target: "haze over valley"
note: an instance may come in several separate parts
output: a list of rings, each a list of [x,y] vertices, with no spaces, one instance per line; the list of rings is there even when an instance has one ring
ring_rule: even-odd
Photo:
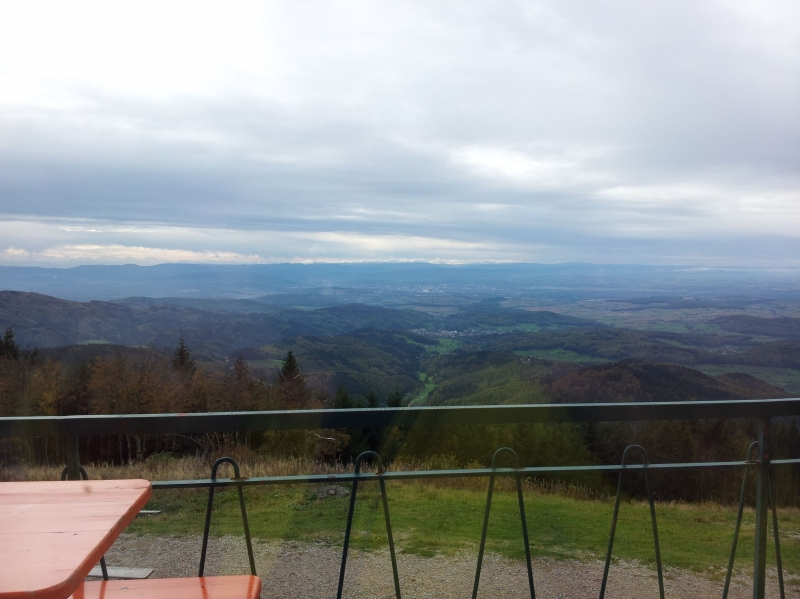
[[[391,393],[401,392],[404,404],[527,403],[559,401],[703,399],[722,397],[764,397],[800,394],[800,279],[793,271],[707,270],[575,264],[560,266],[529,265],[477,266],[395,265],[284,265],[207,267],[187,265],[87,267],[61,270],[1,268],[3,283],[36,291],[0,291],[0,325],[13,331],[17,343],[72,369],[95,358],[129,352],[138,359],[166,360],[182,338],[199,364],[214,372],[226,372],[241,355],[254,375],[266,381],[275,379],[287,351],[293,351],[311,388],[330,400],[341,386],[362,402],[373,391],[383,404]],[[606,380],[621,371],[644,387],[635,393],[621,392]],[[83,299],[102,284],[107,301],[73,301],[40,293],[59,289],[64,295]],[[572,389],[585,378],[593,381],[584,398]],[[143,293],[137,297],[116,297],[135,287]],[[655,376],[668,380],[650,388]],[[677,382],[684,379],[693,381],[686,389]]]

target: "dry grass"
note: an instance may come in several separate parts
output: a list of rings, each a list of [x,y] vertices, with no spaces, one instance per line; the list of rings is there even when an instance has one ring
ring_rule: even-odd
[[[266,457],[246,448],[233,448],[223,454],[206,459],[199,457],[186,457],[176,458],[168,454],[156,454],[143,461],[121,466],[102,463],[85,465],[91,479],[126,479],[139,478],[152,481],[205,479],[209,477],[214,460],[223,455],[232,457],[238,462],[242,477],[264,477],[309,474],[340,474],[354,471],[352,464],[322,462],[301,458]],[[579,500],[601,500],[607,498],[606,494],[582,485],[534,478],[524,480],[524,490]],[[59,479],[65,465],[47,466],[30,466],[22,464],[7,466],[0,465],[0,481],[39,481]],[[488,480],[484,477],[457,477],[421,480],[416,483],[435,488],[486,490]],[[429,461],[394,461],[389,468],[394,471],[439,470],[452,469],[459,467],[444,457]],[[515,491],[514,479],[509,477],[498,477],[494,487],[499,491]],[[234,473],[229,465],[222,465],[217,476],[227,477]],[[483,468],[481,464],[468,464],[466,468]]]

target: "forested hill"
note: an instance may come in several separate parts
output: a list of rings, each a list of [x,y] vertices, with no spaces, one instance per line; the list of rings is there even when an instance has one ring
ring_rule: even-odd
[[[266,314],[235,314],[207,311],[172,305],[157,305],[142,309],[133,308],[108,302],[71,302],[37,294],[5,291],[0,293],[0,327],[14,329],[18,343],[35,347],[51,347],[83,343],[110,343],[120,345],[139,345],[172,347],[181,335],[199,351],[214,355],[224,355],[235,348],[275,341],[290,335],[316,332],[301,322],[282,320]]]
[[[428,398],[428,404],[442,405],[544,403],[639,402],[777,398],[790,396],[785,390],[744,373],[729,373],[713,377],[691,368],[643,360],[627,360],[594,366],[581,367],[573,363],[522,358],[509,353],[484,351],[469,354],[440,356],[427,364],[428,369],[433,375],[436,386]]]
[[[767,335],[777,337],[795,337],[800,338],[800,318],[784,317],[766,318],[744,315],[727,315],[715,318],[712,322],[724,330],[739,333],[759,335]]]
[[[542,330],[557,330],[576,327],[603,327],[604,325],[592,320],[566,315],[544,310],[527,310],[502,307],[502,298],[488,298],[472,304],[467,308],[441,319],[437,324],[443,329],[450,330],[463,330],[485,328],[502,329]]]
[[[424,313],[408,310],[394,310],[357,304],[316,310],[274,309],[272,313],[256,312],[245,313],[202,309],[168,303],[126,304],[107,302],[74,302],[32,293],[1,291],[0,296],[0,327],[14,329],[18,343],[24,346],[51,347],[83,343],[112,343],[120,345],[142,345],[171,347],[182,335],[192,347],[209,354],[223,356],[238,348],[264,345],[297,335],[331,335],[368,327],[386,330],[404,330],[424,326],[431,318]]]
[[[653,361],[687,365],[718,364],[742,365],[794,369],[800,369],[800,341],[791,338],[784,340],[756,339],[752,336],[721,333],[705,334],[634,330],[608,327],[603,329],[577,328],[555,331],[541,331],[533,333],[518,333],[488,337],[480,341],[481,348],[494,351],[512,352],[521,355],[600,362],[636,358]],[[756,319],[763,322],[770,319]]]
[[[786,391],[746,374],[738,373],[712,377],[696,370],[685,367],[639,360],[626,360],[615,363],[589,367],[562,376],[551,382],[556,401],[567,403],[586,402],[657,402],[687,400],[764,399],[788,397]]]
[[[383,401],[391,394],[412,405],[474,403],[521,403],[551,401],[654,401],[660,398],[706,399],[779,396],[800,389],[800,340],[793,336],[796,318],[708,317],[706,325],[688,330],[644,330],[604,325],[594,320],[540,309],[522,309],[502,298],[450,298],[448,306],[436,297],[430,304],[395,308],[358,304],[316,307],[304,306],[304,297],[296,296],[288,307],[286,301],[134,298],[113,302],[74,302],[33,293],[2,291],[0,295],[0,330],[11,329],[20,348],[41,348],[40,357],[63,365],[65,373],[100,358],[106,360],[122,355],[132,363],[167,361],[181,338],[187,343],[200,367],[213,376],[226,376],[240,355],[249,366],[253,376],[268,383],[275,379],[288,350],[298,357],[308,385],[324,397],[332,397],[340,387],[361,400],[374,393]]]
[[[150,299],[116,302],[73,302],[34,293],[0,291],[0,327],[13,329],[21,346],[51,347],[85,343],[104,343],[172,347],[181,336],[197,351],[216,357],[223,357],[240,348],[268,345],[296,335],[332,336],[368,328],[385,331],[436,330],[457,330],[498,327],[509,328],[531,326],[548,329],[581,326],[599,326],[593,321],[546,312],[502,308],[498,304],[469,306],[455,314],[435,316],[421,310],[397,309],[357,304],[307,309],[268,306],[248,300],[232,300],[222,303],[209,300],[175,302]]]

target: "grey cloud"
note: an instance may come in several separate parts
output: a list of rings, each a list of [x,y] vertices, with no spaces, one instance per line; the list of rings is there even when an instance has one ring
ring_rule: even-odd
[[[793,25],[800,16],[794,3],[602,3],[584,2],[403,4],[314,5],[278,4],[261,16],[265,67],[239,74],[231,62],[226,84],[209,83],[210,91],[128,92],[98,76],[75,81],[48,80],[45,86],[71,101],[20,100],[0,93],[0,212],[6,220],[151,225],[198,230],[197,239],[185,239],[185,250],[200,252],[212,247],[202,230],[265,231],[419,237],[453,242],[452,255],[472,260],[482,252],[458,244],[485,243],[485,259],[743,263],[751,261],[794,264],[798,250],[800,167],[800,35]],[[106,233],[102,244],[172,248],[166,236]],[[310,258],[342,256],[339,243],[320,235],[312,245],[299,242],[293,250]],[[285,259],[281,248],[253,242],[248,246],[229,236],[229,252]],[[43,227],[40,239],[29,239],[30,251],[66,244]],[[434,241],[393,257],[437,259]],[[355,246],[345,258],[392,257]],[[98,235],[74,231],[80,245]],[[0,253],[0,262],[17,260]]]

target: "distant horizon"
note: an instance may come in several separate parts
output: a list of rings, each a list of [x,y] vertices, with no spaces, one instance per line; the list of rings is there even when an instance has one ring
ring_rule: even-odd
[[[538,297],[548,301],[677,295],[712,297],[769,297],[800,298],[800,269],[783,267],[718,267],[671,265],[568,263],[439,264],[426,262],[377,262],[231,264],[166,263],[155,265],[81,265],[64,268],[33,266],[0,266],[0,290],[25,291],[80,301],[96,299],[109,300],[131,297],[219,298],[235,299],[256,298],[274,294],[323,294],[338,290],[328,303],[361,302],[394,303],[429,293],[477,297],[508,296]]]
[[[149,264],[127,263],[84,263],[67,265],[45,264],[0,264],[0,268],[30,268],[66,270],[87,267],[134,267],[147,268],[165,266],[247,267],[280,265],[289,266],[301,266],[324,265],[333,266],[346,265],[425,265],[450,267],[475,266],[567,266],[620,267],[663,268],[682,269],[688,271],[723,270],[771,270],[800,271],[800,266],[754,266],[742,264],[720,265],[698,264],[617,262],[597,262],[579,261],[545,262],[501,260],[471,261],[444,261],[417,259],[399,260],[364,260],[307,260],[235,263],[199,262],[162,262]]]

